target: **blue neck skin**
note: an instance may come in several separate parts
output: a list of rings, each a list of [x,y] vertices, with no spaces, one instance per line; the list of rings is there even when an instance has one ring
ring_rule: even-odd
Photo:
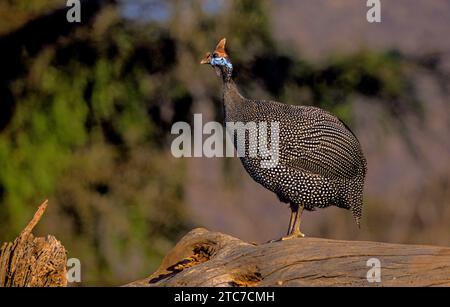
[[[222,76],[224,81],[229,81],[231,78],[233,67],[233,66],[226,57],[213,57],[210,62],[210,63],[212,66],[216,66],[220,68],[222,72]]]
[[[215,57],[214,59],[213,57],[210,63],[213,66],[227,66],[227,68],[231,70],[233,69],[233,65],[227,59],[223,57]]]

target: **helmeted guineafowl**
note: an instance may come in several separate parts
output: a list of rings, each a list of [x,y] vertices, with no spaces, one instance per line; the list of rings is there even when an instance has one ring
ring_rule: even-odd
[[[300,219],[303,209],[310,210],[317,208],[324,208],[332,205],[351,210],[355,220],[359,227],[362,210],[364,181],[367,169],[366,162],[359,142],[356,137],[344,123],[336,117],[328,112],[319,108],[310,106],[294,106],[272,101],[246,99],[239,92],[232,78],[233,67],[229,57],[225,50],[226,39],[222,39],[212,53],[207,53],[200,64],[210,64],[221,78],[223,82],[223,98],[225,122],[258,123],[262,122],[279,123],[279,146],[278,163],[273,167],[262,167],[260,163],[262,158],[245,155],[241,157],[242,164],[253,179],[276,194],[281,201],[290,204],[291,214],[287,238],[304,236],[300,231]],[[248,141],[245,147],[248,151]]]

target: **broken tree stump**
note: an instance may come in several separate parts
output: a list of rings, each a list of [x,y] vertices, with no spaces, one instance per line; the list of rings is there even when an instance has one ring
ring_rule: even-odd
[[[203,229],[194,229],[184,237],[179,242],[166,256],[157,270],[150,277],[131,283],[125,286],[280,286],[450,286],[450,248],[433,246],[393,244],[375,242],[343,241],[313,238],[302,238],[259,245],[250,244],[228,235]],[[368,282],[367,275],[372,267],[367,265],[370,258],[377,258],[380,262],[381,282]]]
[[[67,259],[65,247],[53,236],[49,234],[46,238],[40,237],[35,238],[31,232],[39,221],[44,213],[46,209],[48,201],[45,201],[38,209],[30,222],[20,234],[13,242],[4,243],[0,250],[0,287],[33,287],[56,286],[67,286],[66,271],[66,265]]]

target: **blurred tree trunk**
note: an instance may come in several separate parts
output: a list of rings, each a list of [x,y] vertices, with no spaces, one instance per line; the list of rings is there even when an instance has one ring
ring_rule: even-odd
[[[35,238],[31,232],[41,218],[47,206],[46,200],[39,208],[30,222],[16,239],[12,242],[4,243],[0,250],[0,287],[31,287],[54,286],[67,286],[66,271],[66,251],[64,247],[54,236],[40,237]]]
[[[312,238],[302,238],[257,245],[247,243],[227,235],[202,229],[195,229],[188,234],[167,254],[158,270],[149,277],[129,284],[127,286],[297,286],[450,286],[450,248],[433,246],[408,245],[355,241],[342,241]],[[376,280],[378,275],[382,282],[369,282],[368,277]],[[380,275],[376,274],[378,259],[380,267]]]

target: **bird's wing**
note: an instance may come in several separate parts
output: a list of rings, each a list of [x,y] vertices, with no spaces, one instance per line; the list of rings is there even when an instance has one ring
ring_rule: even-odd
[[[365,168],[365,160],[361,151],[359,143],[353,133],[339,120],[331,115],[325,115],[319,119],[315,118],[305,123],[299,133],[294,137],[289,139],[284,145],[284,160],[286,166],[326,177],[332,179],[351,179],[356,177],[361,172],[361,168]]]

